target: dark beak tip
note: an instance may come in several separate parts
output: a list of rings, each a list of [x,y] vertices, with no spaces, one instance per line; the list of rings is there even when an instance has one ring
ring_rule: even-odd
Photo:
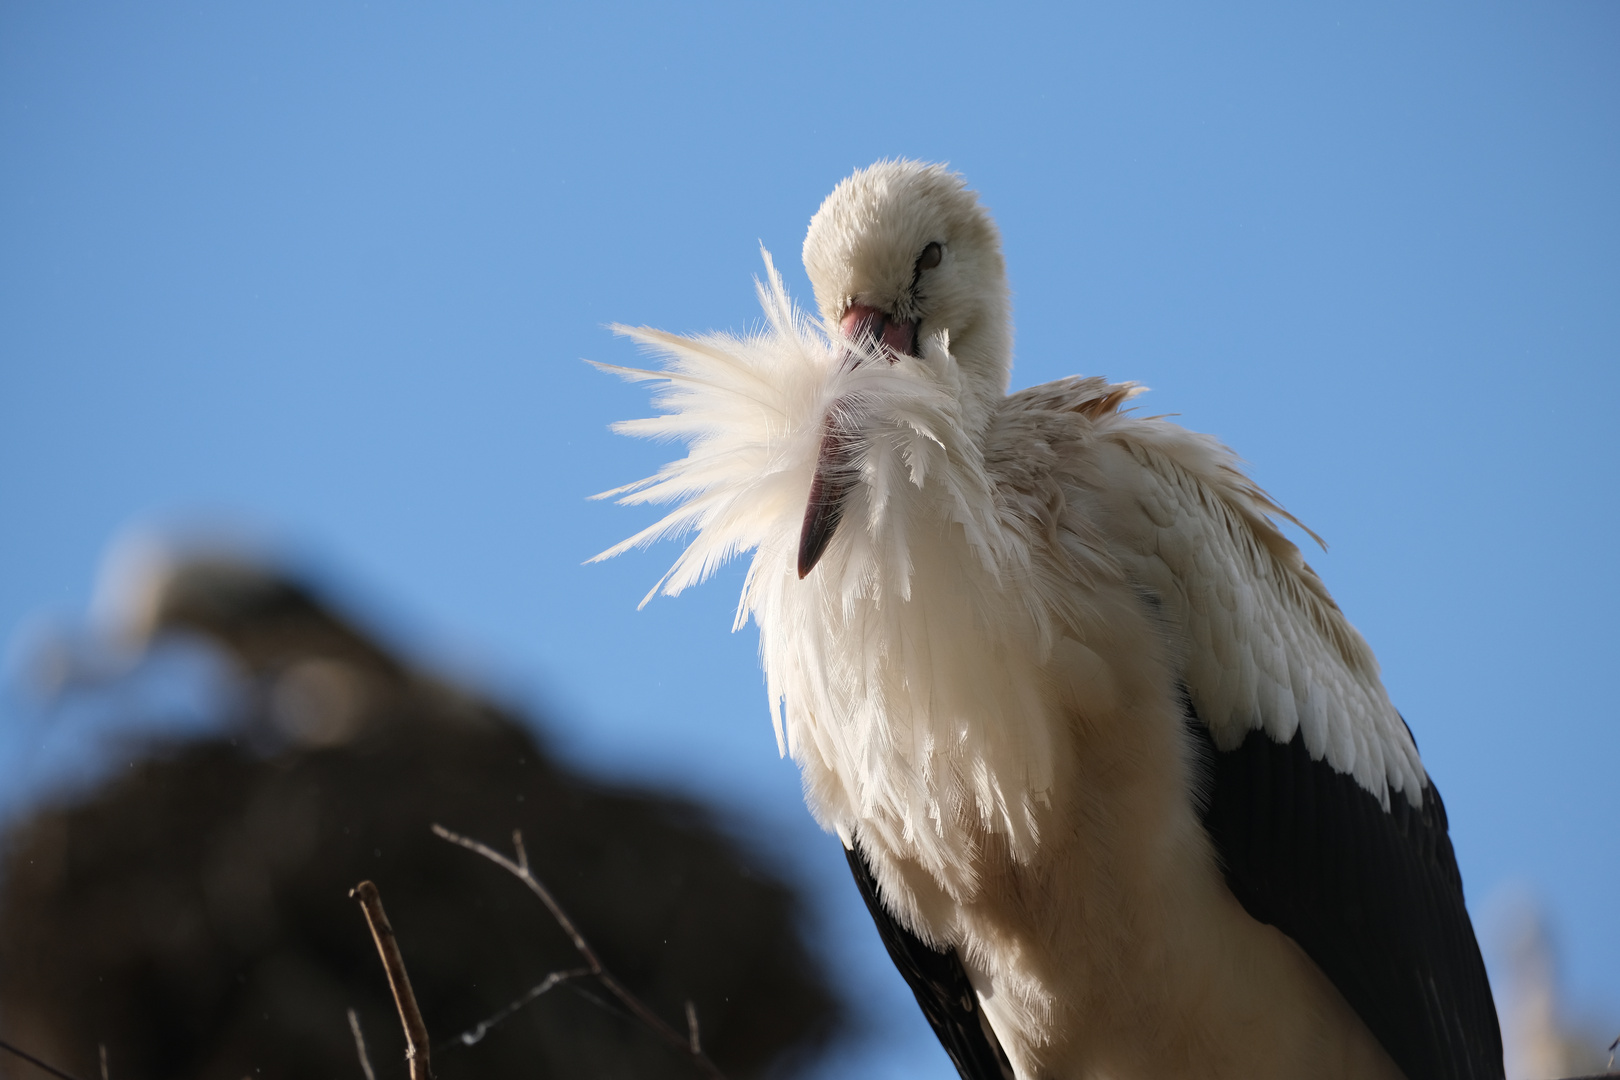
[[[801,581],[813,570],[827,549],[843,515],[843,504],[852,480],[847,470],[847,461],[850,450],[850,439],[848,435],[835,429],[830,417],[827,431],[823,437],[809,493],[801,531],[797,563],[798,576]]]
[[[802,580],[807,577],[819,562],[830,542],[840,515],[835,507],[812,503],[807,512],[798,552],[797,567],[798,578]]]

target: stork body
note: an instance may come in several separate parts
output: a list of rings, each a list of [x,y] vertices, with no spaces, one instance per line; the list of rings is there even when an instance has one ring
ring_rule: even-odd
[[[665,371],[624,374],[666,381],[664,416],[622,425],[630,433],[686,437],[691,454],[620,494],[628,501],[684,500],[670,516],[612,551],[691,527],[697,535],[660,586],[676,593],[737,551],[755,550],[738,618],[755,618],[780,741],[801,767],[812,812],[841,838],[886,943],[965,1078],[1500,1077],[1501,1043],[1438,799],[1366,645],[1271,518],[1281,513],[1214,440],[1122,410],[1135,388],[1076,377],[1007,396],[1012,338],[996,228],[959,179],[938,166],[886,161],[845,180],[813,219],[804,254],[824,321],[817,325],[793,311],[773,270],[761,293],[771,326],[751,338],[628,332],[671,358]]]

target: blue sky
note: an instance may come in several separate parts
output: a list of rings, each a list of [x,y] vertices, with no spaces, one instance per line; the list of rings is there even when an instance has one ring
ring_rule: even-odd
[[[674,548],[580,565],[652,516],[584,498],[652,470],[669,451],[610,435],[608,422],[647,411],[645,395],[581,364],[635,358],[603,325],[618,320],[686,331],[750,326],[762,241],[809,301],[797,255],[807,218],[839,177],[885,155],[951,161],[981,192],[1001,223],[1016,298],[1018,387],[1077,372],[1150,385],[1144,407],[1228,440],[1270,491],[1332,544],[1309,557],[1373,647],[1443,793],[1475,914],[1495,890],[1525,882],[1550,906],[1576,994],[1620,1015],[1617,645],[1616,409],[1620,392],[1620,7],[1608,2],[1444,5],[925,5],[69,4],[12,1],[0,16],[0,633],[82,613],[105,545],[131,522],[232,521],[320,565],[422,655],[480,673],[558,718],[547,734],[573,759],[710,798],[815,886],[829,950],[884,1031],[840,1075],[950,1075],[865,928],[834,843],[814,831],[770,732],[752,632],[727,634],[740,573],[635,612]],[[6,691],[0,784],[30,783],[31,707],[16,685]]]

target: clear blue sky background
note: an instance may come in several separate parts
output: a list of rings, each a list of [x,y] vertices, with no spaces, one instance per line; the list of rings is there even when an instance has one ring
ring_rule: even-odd
[[[609,435],[609,421],[646,412],[645,397],[579,362],[633,360],[610,320],[697,331],[750,325],[761,240],[809,300],[797,254],[806,220],[839,177],[884,155],[949,160],[980,190],[1004,230],[1019,330],[1016,386],[1087,372],[1151,385],[1145,406],[1227,439],[1274,494],[1333,545],[1310,558],[1373,646],[1445,799],[1473,907],[1508,882],[1527,882],[1551,907],[1575,992],[1616,1021],[1620,995],[1616,413],[1620,394],[1620,6],[1612,2],[1419,5],[891,5],[103,4],[5,1],[0,28],[0,631],[82,611],[108,538],[133,520],[233,519],[277,537],[355,584],[417,649],[489,672],[514,696],[552,710],[554,743],[579,762],[701,793],[813,883],[827,945],[882,1035],[828,1075],[949,1075],[845,883],[837,846],[807,823],[792,767],[776,758],[751,633],[727,634],[739,574],[637,614],[634,604],[675,554],[669,547],[588,568],[580,563],[650,518],[584,497],[651,471],[668,451]],[[33,784],[29,706],[12,686],[0,746],[0,786]]]

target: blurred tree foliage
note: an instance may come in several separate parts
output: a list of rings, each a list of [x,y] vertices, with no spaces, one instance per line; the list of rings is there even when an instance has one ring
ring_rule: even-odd
[[[835,1036],[845,1016],[801,935],[802,906],[787,884],[760,867],[697,806],[669,796],[593,782],[553,763],[519,719],[487,700],[415,669],[296,580],[242,558],[208,554],[174,561],[143,583],[135,635],[149,646],[169,633],[199,634],[226,654],[247,690],[213,737],[150,745],[100,788],[38,810],[8,832],[0,890],[0,1029],[9,1040],[81,1076],[99,1075],[98,1046],[105,1046],[114,1078],[360,1077],[346,1009],[357,1009],[380,1077],[403,1076],[403,1038],[371,940],[347,890],[364,877],[380,885],[434,1041],[434,1073],[441,1078],[693,1076],[693,1067],[584,984],[557,987],[470,1046],[446,1042],[519,996],[550,972],[580,964],[566,937],[523,885],[487,861],[430,835],[435,822],[507,850],[512,829],[521,827],[535,868],[619,978],[678,1030],[689,998],[699,1017],[705,1051],[733,1078],[792,1072]]]

